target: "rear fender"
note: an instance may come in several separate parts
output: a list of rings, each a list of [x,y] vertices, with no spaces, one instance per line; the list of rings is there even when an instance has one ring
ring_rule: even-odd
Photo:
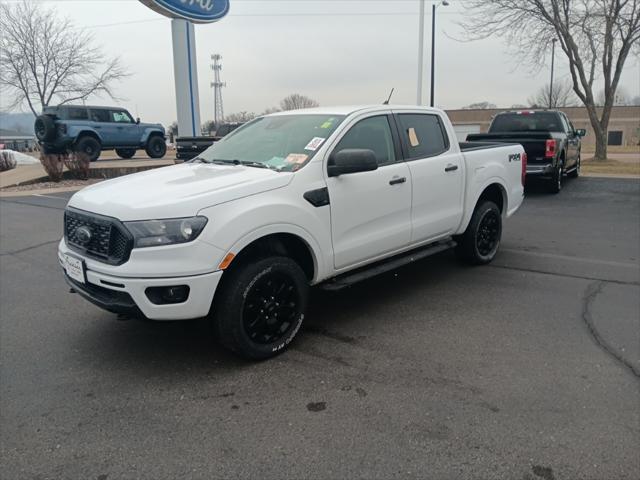
[[[71,139],[74,144],[80,137],[85,136],[91,136],[95,138],[102,144],[104,144],[102,136],[93,128],[68,126],[69,130],[68,130],[67,134]]]
[[[503,179],[499,177],[492,177],[485,181],[480,188],[474,190],[472,196],[466,201],[465,208],[465,213],[461,223],[457,231],[457,235],[463,233],[467,228],[482,195],[491,185],[497,184],[500,188],[502,195],[503,203],[502,215],[505,219],[509,211],[509,198],[506,185]]]

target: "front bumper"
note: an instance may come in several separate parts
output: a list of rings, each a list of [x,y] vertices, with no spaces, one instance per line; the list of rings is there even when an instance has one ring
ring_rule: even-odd
[[[60,244],[58,252],[58,259],[62,268],[64,254],[70,253],[77,258],[83,259],[86,273],[85,284],[73,280],[67,276],[63,269],[65,279],[72,289],[92,303],[108,311],[129,316],[142,316],[152,320],[184,320],[204,317],[209,313],[215,292],[222,276],[223,271],[190,276],[182,276],[166,278],[133,278],[110,275],[90,269],[91,262],[67,248],[63,240]],[[156,304],[151,301],[146,292],[149,287],[166,287],[183,285],[189,286],[189,295],[185,302],[173,304]]]

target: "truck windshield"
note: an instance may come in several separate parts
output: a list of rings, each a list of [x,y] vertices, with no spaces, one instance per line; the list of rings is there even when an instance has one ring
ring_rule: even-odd
[[[290,114],[259,118],[236,130],[213,145],[199,156],[197,160],[209,163],[231,163],[271,169],[278,171],[296,171],[303,167],[315,154],[336,129],[344,119],[342,115]]]
[[[534,131],[557,132],[563,132],[562,124],[558,114],[549,112],[535,112],[533,113],[507,113],[498,115],[494,120],[489,130],[490,133],[505,132],[521,132]]]

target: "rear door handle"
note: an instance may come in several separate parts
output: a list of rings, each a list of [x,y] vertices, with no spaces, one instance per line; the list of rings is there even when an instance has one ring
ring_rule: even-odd
[[[459,167],[456,165],[450,164],[446,166],[445,171],[445,172],[449,172],[458,170]]]
[[[395,185],[402,184],[406,182],[406,177],[402,177],[400,178],[393,178],[393,179],[389,181],[389,185]]]

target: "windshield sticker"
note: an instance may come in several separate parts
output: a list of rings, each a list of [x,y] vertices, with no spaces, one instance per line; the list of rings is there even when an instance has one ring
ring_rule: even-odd
[[[333,125],[334,124],[330,121],[328,121],[323,124],[322,124],[320,128],[323,129],[330,129]]]
[[[408,133],[411,146],[415,148],[416,147],[420,145],[416,132],[414,128],[409,128]]]
[[[277,170],[279,170],[283,168],[288,165],[284,157],[272,157],[271,159],[264,162],[264,164],[268,166]]]
[[[290,164],[301,164],[305,162],[308,158],[308,154],[289,154],[285,160],[285,161]]]
[[[321,137],[314,137],[305,148],[305,150],[314,151],[316,151],[323,143],[326,139]]]

